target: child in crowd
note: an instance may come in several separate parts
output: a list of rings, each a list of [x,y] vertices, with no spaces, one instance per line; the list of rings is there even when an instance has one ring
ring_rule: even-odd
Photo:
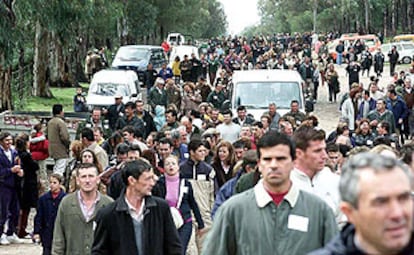
[[[46,193],[39,198],[38,204],[37,213],[34,220],[34,231],[33,240],[36,242],[41,242],[43,247],[43,255],[50,255],[53,237],[53,233],[55,220],[57,216],[58,207],[63,198],[66,194],[62,188],[62,182],[63,180],[61,175],[53,173],[49,178],[50,191]]]

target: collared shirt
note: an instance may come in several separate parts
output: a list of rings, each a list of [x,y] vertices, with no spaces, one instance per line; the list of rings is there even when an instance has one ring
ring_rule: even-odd
[[[128,200],[125,196],[125,201],[128,207],[128,211],[131,217],[136,220],[140,222],[143,220],[143,213],[145,205],[145,198],[142,199],[141,205],[138,211],[137,210],[131,203],[130,204]]]
[[[263,180],[259,180],[258,184],[254,187],[254,191],[257,204],[258,208],[263,208],[269,204],[269,203],[273,203],[273,199],[272,198],[266,190],[263,184]],[[289,204],[292,209],[295,206],[298,199],[299,194],[299,190],[293,182],[287,194],[285,195],[284,200],[286,200]]]
[[[97,191],[97,196],[91,207],[89,209],[82,197],[79,190],[78,192],[77,190],[77,196],[82,213],[87,223],[90,220],[94,214],[96,206],[96,205],[99,201],[101,197],[100,193],[101,192]]]

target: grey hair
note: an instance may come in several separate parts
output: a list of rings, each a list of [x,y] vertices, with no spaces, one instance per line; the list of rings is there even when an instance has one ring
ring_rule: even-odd
[[[365,152],[352,156],[346,163],[343,168],[341,178],[340,177],[339,189],[341,196],[342,201],[350,203],[354,208],[358,208],[358,200],[360,189],[359,185],[360,173],[363,168],[368,168],[376,173],[387,172],[392,171],[396,168],[403,170],[410,182],[410,186],[412,186],[413,182],[412,176],[411,172],[407,166],[397,159],[385,156],[370,152]]]

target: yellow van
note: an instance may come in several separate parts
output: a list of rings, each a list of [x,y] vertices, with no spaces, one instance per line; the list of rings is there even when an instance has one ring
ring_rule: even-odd
[[[401,35],[398,35],[393,38],[393,42],[407,41],[411,41],[414,42],[414,34],[405,34]]]

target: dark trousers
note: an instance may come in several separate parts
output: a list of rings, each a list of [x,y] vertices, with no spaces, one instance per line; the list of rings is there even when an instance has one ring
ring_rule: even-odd
[[[394,76],[393,75],[395,71],[395,68],[397,63],[396,62],[392,62],[392,64],[390,61],[390,76]]]
[[[182,246],[182,254],[185,255],[187,250],[188,244],[191,237],[192,231],[192,222],[188,222],[186,223],[178,229],[178,234],[179,232],[180,239]]]
[[[329,102],[332,102],[332,99],[335,103],[336,101],[336,94],[334,89],[334,85],[330,83],[328,83],[329,98]]]
[[[8,188],[4,187],[0,187],[0,229],[2,233],[3,231],[5,222],[8,220],[8,226],[7,235],[13,235],[16,231],[19,215],[19,206],[17,192],[13,189]]]
[[[42,255],[51,255],[51,247],[43,247],[43,251]]]

